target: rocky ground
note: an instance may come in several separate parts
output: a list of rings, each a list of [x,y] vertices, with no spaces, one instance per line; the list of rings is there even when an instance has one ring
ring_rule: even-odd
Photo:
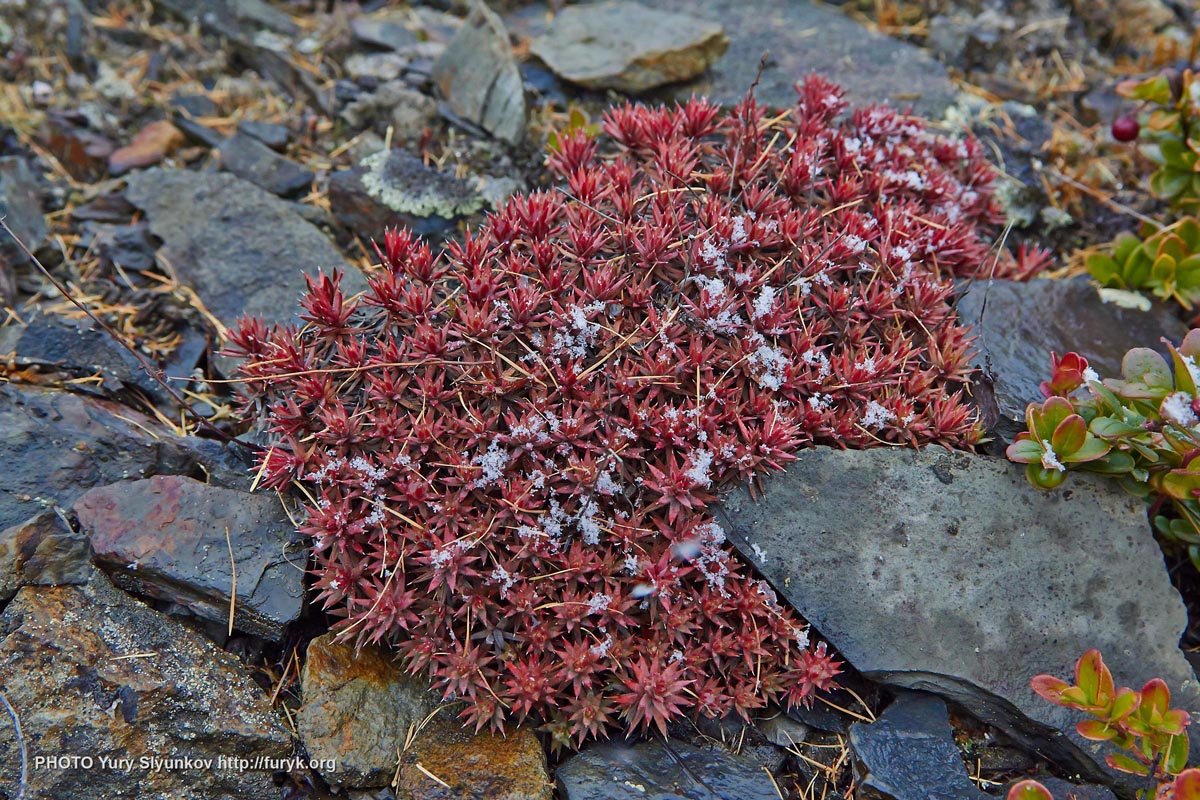
[[[1064,494],[1033,493],[1016,467],[995,456],[1017,431],[1052,351],[1085,350],[1100,373],[1113,373],[1127,348],[1182,337],[1188,322],[1167,308],[1129,309],[1105,303],[1080,273],[1080,254],[1157,210],[1137,186],[1135,155],[1107,138],[1119,80],[1183,58],[1193,23],[1184,0],[935,0],[830,4],[774,0],[664,0],[643,5],[437,2],[345,4],[254,0],[5,0],[0,7],[0,212],[17,240],[0,233],[0,597],[0,691],[21,725],[0,724],[0,798],[675,798],[985,798],[1027,775],[1084,785],[1077,797],[1127,796],[1065,713],[1028,692],[1030,674],[1065,674],[1083,649],[1099,647],[1126,684],[1161,675],[1185,708],[1200,701],[1191,654],[1200,634],[1176,587],[1195,582],[1164,565],[1141,505],[1107,484],[1080,479]],[[604,107],[628,95],[663,101],[698,93],[735,101],[754,83],[764,103],[790,105],[792,81],[815,69],[845,86],[852,100],[910,106],[933,125],[983,136],[1002,170],[1013,236],[1054,246],[1061,261],[1051,279],[964,287],[959,313],[977,325],[981,396],[994,439],[987,453],[810,450],[769,485],[761,504],[733,495],[722,507],[734,543],[853,667],[840,691],[794,713],[673,728],[670,738],[593,744],[577,754],[548,754],[535,731],[470,735],[384,652],[333,642],[321,611],[306,602],[306,556],[287,498],[251,492],[255,479],[229,410],[231,363],[217,353],[226,328],[244,313],[289,321],[306,274],[340,267],[356,287],[376,260],[369,237],[400,223],[437,242],[454,236],[511,193],[543,185],[542,150],[551,131],[594,123]]]

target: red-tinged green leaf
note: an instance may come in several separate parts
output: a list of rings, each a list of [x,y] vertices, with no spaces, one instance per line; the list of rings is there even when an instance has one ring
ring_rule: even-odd
[[[1082,709],[1092,707],[1094,704],[1089,698],[1083,689],[1077,686],[1070,686],[1061,692],[1060,699],[1060,704],[1068,705]]]
[[[1077,723],[1076,728],[1077,732],[1084,738],[1093,741],[1107,741],[1113,739],[1119,732],[1110,724],[1101,720],[1085,720]]]
[[[1018,463],[1040,463],[1045,448],[1041,443],[1029,438],[1015,440],[1006,450],[1006,455],[1009,460]]]
[[[1167,748],[1164,763],[1168,774],[1179,774],[1186,768],[1189,755],[1189,739],[1186,733],[1173,736]],[[1191,770],[1195,772],[1200,772],[1200,770]]]
[[[1026,476],[1030,483],[1037,487],[1048,490],[1057,488],[1066,480],[1067,474],[1066,470],[1048,469],[1043,468],[1040,463],[1031,463],[1026,466]]]
[[[1179,773],[1172,786],[1174,800],[1200,800],[1200,769],[1188,769]]]
[[[1038,440],[1050,440],[1058,426],[1066,419],[1074,414],[1074,409],[1071,403],[1067,399],[1055,396],[1047,399],[1039,406],[1032,406],[1027,415],[1030,430]]]
[[[1050,439],[1053,449],[1062,457],[1072,455],[1082,448],[1087,438],[1087,426],[1082,417],[1077,414],[1071,414],[1058,424]]]
[[[1119,722],[1130,714],[1138,707],[1140,700],[1140,695],[1131,689],[1127,688],[1121,688],[1114,699],[1112,707],[1109,712],[1108,718],[1112,722]]]
[[[1158,730],[1164,733],[1174,736],[1178,736],[1184,733],[1189,723],[1189,716],[1186,711],[1180,709],[1168,711],[1162,715],[1162,721],[1158,726]]]
[[[1110,450],[1108,454],[1103,458],[1085,463],[1083,468],[1091,472],[1109,475],[1126,475],[1134,469],[1135,463],[1131,455],[1125,452],[1117,450]]]
[[[1043,785],[1036,781],[1032,780],[1023,780],[1012,787],[1006,796],[1007,800],[1054,800],[1053,796]]]
[[[1181,355],[1190,357],[1194,359],[1200,355],[1200,328],[1196,328],[1189,331],[1178,348],[1178,351]]]
[[[1107,439],[1114,439],[1137,434],[1144,432],[1142,428],[1114,417],[1100,416],[1092,420],[1089,429],[1095,436]]]
[[[1093,648],[1088,650],[1078,659],[1075,669],[1075,683],[1082,691],[1087,702],[1092,705],[1096,704],[1105,685],[1105,675],[1108,671],[1098,650]],[[1112,687],[1111,675],[1108,675],[1107,686]]]
[[[1083,444],[1073,452],[1062,456],[1060,460],[1064,463],[1085,463],[1095,461],[1104,457],[1111,450],[1111,444],[1094,436],[1087,435]]]
[[[1172,470],[1164,475],[1161,480],[1161,489],[1167,495],[1178,500],[1188,500],[1194,498],[1193,490],[1200,488],[1200,464],[1194,463],[1187,469],[1180,469]]]
[[[1107,385],[1117,394],[1126,398],[1160,398],[1174,389],[1174,385],[1170,369],[1167,362],[1158,352],[1148,348],[1132,348],[1122,359],[1122,369],[1123,381],[1105,381]]]
[[[1144,776],[1149,774],[1149,767],[1131,757],[1123,754],[1111,754],[1106,757],[1106,763],[1112,768],[1121,772]]]
[[[1168,346],[1173,359],[1175,370],[1175,377],[1174,384],[1176,389],[1195,396],[1197,388],[1188,361],[1192,360],[1189,356],[1186,361],[1184,355],[1172,346]]]
[[[1061,701],[1063,691],[1069,688],[1071,685],[1060,679],[1050,675],[1042,674],[1031,679],[1031,688],[1037,695],[1050,702],[1057,704]]]
[[[1170,83],[1165,75],[1159,74],[1142,81],[1129,80],[1118,83],[1118,93],[1129,99],[1143,100],[1160,105],[1166,105],[1170,103],[1172,98]]]

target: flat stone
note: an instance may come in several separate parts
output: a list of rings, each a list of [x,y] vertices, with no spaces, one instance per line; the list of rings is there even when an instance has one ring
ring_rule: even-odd
[[[284,125],[253,120],[246,120],[239,123],[238,131],[254,138],[276,151],[283,151],[290,140],[291,134],[288,128]]]
[[[297,619],[302,611],[304,554],[293,543],[294,528],[273,493],[251,494],[211,485],[183,476],[156,476],[145,480],[126,482],[91,489],[74,503],[74,510],[95,551],[97,561],[119,586],[135,593],[183,605],[202,619],[225,623],[228,619],[235,566],[237,583],[234,628],[265,638],[280,639],[286,626]]]
[[[674,11],[721,23],[730,43],[725,55],[697,80],[673,91],[677,97],[685,98],[694,93],[726,105],[740,101],[755,80],[763,53],[768,53],[768,63],[754,92],[765,105],[790,109],[797,100],[792,86],[810,73],[817,72],[842,85],[852,103],[887,102],[901,109],[911,106],[918,113],[938,119],[957,94],[942,65],[920,48],[866,29],[840,11],[801,0],[655,0],[657,10]]]
[[[23,587],[0,616],[0,668],[6,696],[20,717],[29,758],[29,798],[102,798],[106,800],[143,800],[147,798],[256,800],[279,795],[271,780],[274,768],[255,765],[256,758],[285,759],[293,752],[290,738],[265,696],[235,656],[113,587],[103,575],[95,571],[85,586]],[[19,758],[12,724],[0,724],[0,792],[17,787]],[[38,756],[89,756],[92,765],[38,766]],[[150,770],[141,758],[196,759],[199,763]],[[102,765],[100,758],[133,760],[128,767]],[[248,759],[248,766],[218,762],[221,757]]]
[[[394,80],[400,76],[409,62],[408,57],[392,52],[381,53],[377,52],[369,53],[354,53],[347,58],[344,64],[347,74],[352,78],[359,82],[372,81],[377,82]]]
[[[276,195],[290,197],[305,193],[311,188],[315,173],[277,153],[257,138],[240,130],[222,144],[219,150],[222,168]]]
[[[1050,377],[1052,351],[1062,354],[1077,350],[1101,377],[1119,377],[1122,357],[1132,347],[1150,347],[1164,352],[1163,336],[1178,344],[1188,329],[1166,305],[1156,304],[1143,311],[1103,301],[1098,290],[1087,278],[1069,280],[977,281],[967,286],[957,305],[960,320],[975,327],[975,365],[982,370],[973,392],[983,412],[984,420],[1001,448],[1025,428],[1025,411],[1028,403],[1043,400],[1038,385]]]
[[[56,390],[0,382],[0,464],[0,530],[25,522],[46,508],[57,506],[67,508],[90,487],[159,474],[189,474],[208,469],[214,480],[225,485],[250,481],[231,466],[221,464],[223,449],[215,442],[174,436],[153,419],[120,404]]]
[[[123,346],[89,320],[79,320],[36,312],[27,316],[25,326],[13,325],[0,330],[0,352],[12,353],[18,365],[58,370],[72,377],[101,376],[100,388],[113,393],[124,388],[136,388],[159,400],[166,400],[166,393],[146,374],[138,360]]]
[[[432,126],[437,116],[437,103],[430,97],[408,86],[402,81],[390,81],[381,85],[372,92],[360,95],[346,105],[339,115],[349,124],[356,129],[373,123],[376,130],[381,132],[390,125],[393,130],[393,140],[398,141],[409,141],[418,138],[426,128]]]
[[[447,717],[436,719],[424,728],[401,758],[396,794],[399,800],[552,800],[552,789],[544,750],[531,728],[523,726],[510,730],[503,736],[486,732],[474,733],[461,727],[451,716],[453,708],[442,712]]]
[[[627,0],[607,0],[600,3],[565,7],[556,14],[546,33],[531,44],[530,51],[558,75],[569,82],[592,89],[611,89],[631,93],[639,93],[661,85],[691,79],[702,73],[725,52],[728,42],[720,25],[691,15],[658,10]]]
[[[936,696],[907,692],[902,694],[871,724],[856,723],[850,727],[850,747],[855,760],[857,796],[866,800],[983,800],[990,796],[979,790],[969,778],[960,752],[955,744],[945,702]]]
[[[351,787],[384,786],[390,782],[395,772],[398,751],[404,747],[411,726],[418,726],[438,703],[424,679],[405,674],[392,654],[374,646],[367,646],[356,652],[353,645],[335,642],[333,634],[325,634],[309,642],[302,678],[303,705],[298,716],[298,728],[301,739],[312,758],[336,763],[338,769],[325,775],[332,784]]]
[[[109,171],[114,176],[123,174],[129,170],[151,166],[160,162],[183,144],[185,138],[182,132],[168,120],[158,120],[149,123],[138,132],[128,144],[113,151],[108,159]]]
[[[417,35],[409,26],[413,19],[412,14],[405,10],[384,8],[372,13],[354,17],[350,22],[351,33],[359,42],[388,50],[403,50],[419,42]]]
[[[91,565],[91,548],[86,536],[71,529],[58,510],[47,509],[28,520],[0,531],[0,603],[6,602],[23,586],[77,585],[87,582],[94,571]]]
[[[433,79],[454,114],[478,126],[497,138],[515,145],[524,137],[527,111],[522,81],[504,24],[484,3],[475,0],[470,13],[434,66]]]
[[[555,774],[560,793],[567,800],[778,800],[779,796],[770,777],[752,759],[740,757],[719,746],[699,747],[676,740],[655,738],[635,745],[612,741],[592,744],[563,763]]]
[[[1076,659],[1090,647],[1099,648],[1121,685],[1138,686],[1156,675],[1167,680],[1177,706],[1192,707],[1200,698],[1195,675],[1177,645],[1188,621],[1184,605],[1169,580],[1160,550],[1147,525],[1144,503],[1100,478],[1079,473],[1059,492],[1040,492],[1027,485],[1021,467],[1000,459],[932,449],[848,451],[815,448],[802,451],[786,472],[765,480],[762,500],[754,503],[744,490],[727,496],[718,513],[731,542],[852,666],[868,678],[895,687],[938,693],[1016,740],[1092,780],[1110,780],[1101,745],[1081,739],[1073,728],[1080,715],[1041,700],[1028,687],[1034,674],[1070,676]]]
[[[348,265],[335,245],[318,229],[298,214],[291,205],[249,182],[230,174],[157,169],[134,174],[129,180],[126,194],[129,200],[145,211],[153,232],[163,243],[159,251],[181,281],[195,290],[209,311],[229,327],[244,315],[258,316],[270,323],[291,321],[296,312],[296,299],[305,290],[304,273],[343,271],[343,288],[349,295],[367,287],[362,274]],[[226,359],[215,359],[222,370],[228,372],[232,364]]]

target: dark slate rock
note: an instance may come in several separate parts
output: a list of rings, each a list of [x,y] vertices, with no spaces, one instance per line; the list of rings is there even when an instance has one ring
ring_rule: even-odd
[[[523,86],[504,23],[483,3],[476,0],[469,15],[435,64],[433,75],[435,82],[454,114],[480,127],[497,138],[515,145],[524,137],[527,111]]]
[[[234,564],[237,583],[234,628],[266,638],[279,639],[285,626],[300,616],[303,593],[303,557],[291,544],[294,528],[273,493],[251,494],[214,486],[182,476],[157,476],[146,480],[126,482],[91,489],[75,502],[73,508],[92,545],[98,562],[121,588],[184,606],[201,618],[219,622],[228,621]]]
[[[55,369],[76,377],[98,375],[104,380],[100,388],[111,393],[127,387],[136,388],[157,399],[166,399],[166,393],[146,374],[133,354],[88,320],[75,320],[59,316],[36,313],[28,317],[25,326],[11,326],[0,330],[0,352],[13,353],[19,365]]]
[[[180,111],[192,118],[216,116],[220,114],[220,110],[216,103],[205,94],[184,94],[173,96],[169,102],[171,107]]]
[[[891,686],[937,693],[1073,771],[1101,781],[1108,777],[1101,745],[1081,739],[1073,728],[1079,714],[1043,701],[1029,689],[1029,678],[1040,673],[1069,677],[1080,653],[1097,646],[1122,685],[1138,686],[1155,675],[1167,680],[1177,704],[1186,708],[1200,700],[1195,674],[1177,646],[1188,616],[1169,579],[1140,501],[1095,476],[1075,475],[1061,491],[1039,492],[1027,485],[1020,467],[1000,459],[936,450],[837,451],[817,448],[801,452],[785,473],[767,479],[760,503],[741,491],[726,497],[719,514],[733,544],[863,676]]]
[[[1132,347],[1150,347],[1166,352],[1160,340],[1164,336],[1176,343],[1187,333],[1187,327],[1165,305],[1153,305],[1149,311],[1126,308],[1103,300],[1094,285],[1086,277],[1071,280],[976,281],[968,285],[957,305],[960,319],[975,328],[976,365],[983,370],[974,392],[984,413],[985,420],[1001,447],[1023,429],[1027,403],[1043,399],[1037,385],[1050,376],[1050,353],[1080,352],[1101,377],[1119,377],[1121,358]]]
[[[960,753],[955,744],[945,702],[936,696],[907,692],[902,694],[871,724],[856,723],[850,727],[850,745],[856,768],[858,797],[871,800],[983,800],[989,796],[977,788],[969,778]]]
[[[42,211],[41,194],[38,180],[24,159],[17,157],[0,157],[0,214],[14,234],[32,251],[36,251],[45,238],[47,231],[46,223]],[[23,249],[7,233],[0,229],[0,274],[13,265],[28,264],[29,260]],[[5,286],[5,277],[0,275],[0,302],[6,302],[12,299],[12,285]]]
[[[235,656],[125,594],[94,569],[86,586],[23,587],[0,616],[0,670],[7,699],[18,711],[30,760],[28,798],[102,798],[106,800],[144,800],[148,798],[204,800],[278,797],[270,764],[255,763],[260,759],[285,759],[292,755],[291,739],[268,700]],[[0,724],[0,794],[17,786],[20,758],[12,724]],[[212,760],[211,766],[152,769],[141,758]],[[52,768],[31,761],[38,755],[91,756],[92,761]],[[129,767],[100,766],[99,757],[131,759]],[[217,761],[221,757],[247,758],[248,765]]]
[[[223,449],[214,443],[174,436],[153,419],[116,403],[48,389],[25,387],[9,383],[0,385],[0,476],[0,530],[23,522],[53,504],[66,508],[91,487],[160,474],[202,474],[206,468],[214,481],[224,485],[247,480],[226,462]]]
[[[365,289],[366,283],[360,272],[349,267],[333,243],[286,202],[231,174],[155,169],[131,175],[126,193],[129,200],[145,211],[153,233],[163,242],[160,251],[182,282],[194,288],[209,311],[229,327],[243,315],[259,316],[270,322],[289,322],[297,313],[297,299],[306,287],[302,273],[344,271],[343,285],[348,294]],[[231,368],[227,360],[215,359],[222,372]]]
[[[605,742],[591,745],[559,767],[556,774],[559,791],[566,800],[778,800],[779,796],[770,777],[755,763],[716,746],[701,748],[672,739],[662,740],[656,738],[633,746],[617,742]]]
[[[82,226],[79,247],[89,248],[107,265],[118,265],[121,269],[134,272],[152,269],[155,265],[155,252],[157,245],[150,233],[149,226],[144,223],[139,223],[128,225],[110,225],[94,222],[87,222]]]
[[[276,195],[290,197],[305,193],[311,187],[314,174],[300,165],[280,155],[257,138],[239,129],[237,133],[224,142],[219,149],[222,168]]]
[[[283,125],[253,120],[247,120],[239,123],[238,131],[254,138],[276,151],[281,151],[285,149],[290,139],[290,132],[287,127]]]
[[[67,523],[60,509],[47,509],[28,520],[0,531],[0,603],[7,602],[22,586],[43,585],[79,585],[87,582],[94,571],[91,565],[92,550],[86,536],[73,530]]]

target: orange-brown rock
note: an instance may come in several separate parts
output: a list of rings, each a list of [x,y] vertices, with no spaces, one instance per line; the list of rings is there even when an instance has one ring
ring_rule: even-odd
[[[486,732],[476,734],[459,726],[449,711],[444,710],[445,718],[436,720],[425,728],[402,757],[396,794],[399,800],[550,800],[552,793],[545,752],[530,727],[519,727],[502,736]]]
[[[166,120],[159,120],[148,124],[137,133],[130,143],[112,152],[109,158],[109,169],[111,174],[118,175],[133,169],[155,165],[184,143],[184,134],[170,122]]]

